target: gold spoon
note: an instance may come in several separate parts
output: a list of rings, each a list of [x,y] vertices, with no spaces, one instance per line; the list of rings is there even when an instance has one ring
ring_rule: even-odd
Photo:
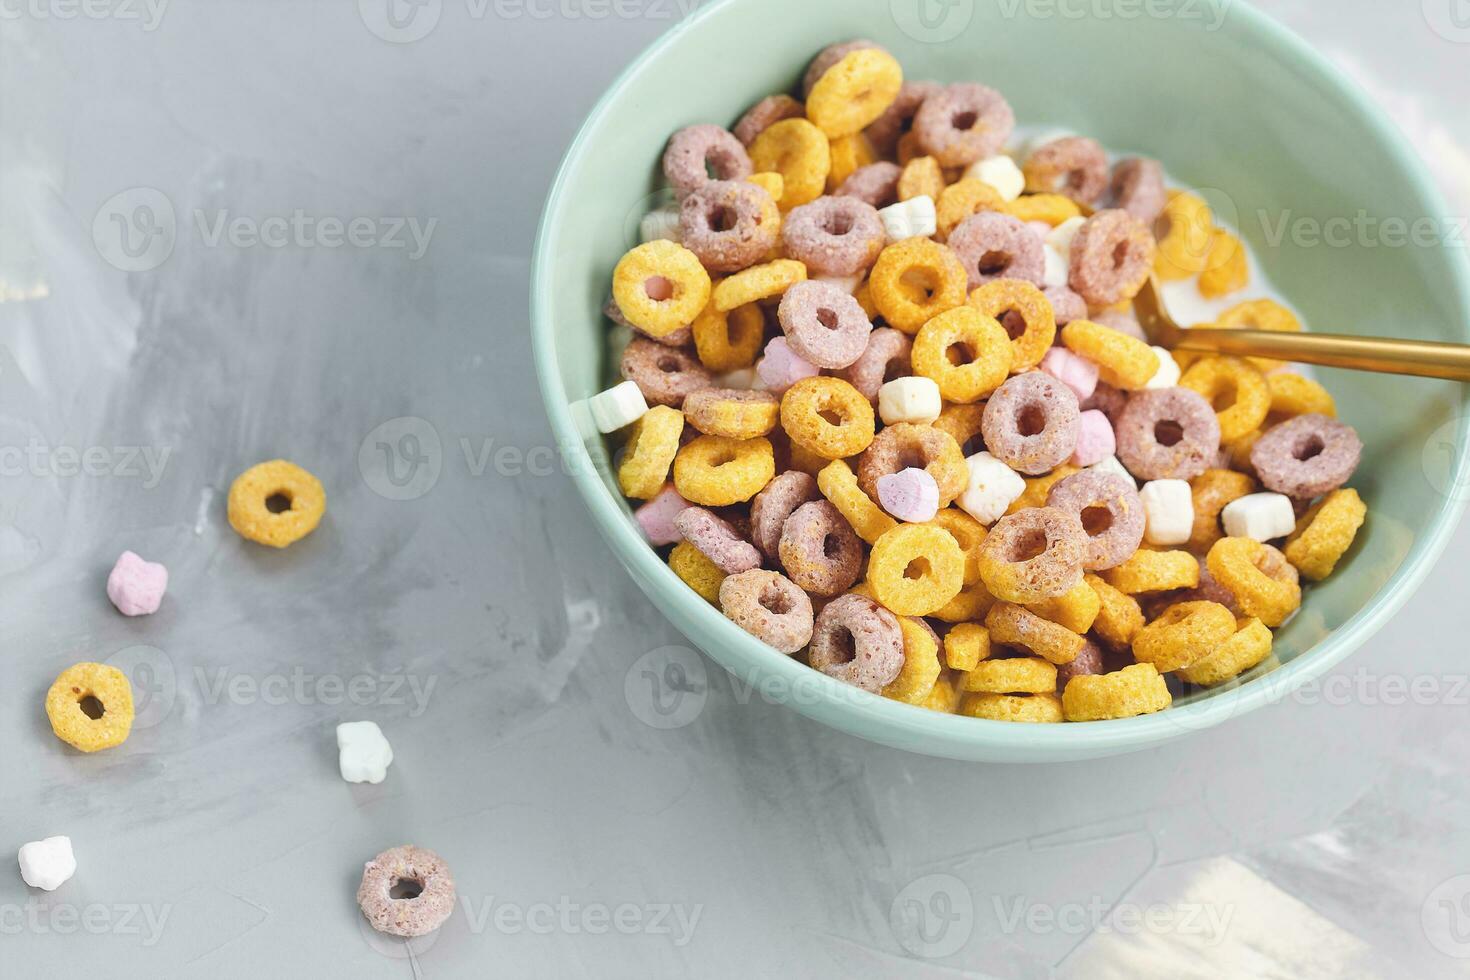
[[[1151,342],[1165,348],[1239,356],[1257,356],[1333,367],[1464,381],[1470,381],[1470,345],[1436,342],[1326,334],[1311,332],[1294,333],[1239,329],[1183,328],[1168,315],[1156,279],[1151,275],[1133,302],[1137,319]]]

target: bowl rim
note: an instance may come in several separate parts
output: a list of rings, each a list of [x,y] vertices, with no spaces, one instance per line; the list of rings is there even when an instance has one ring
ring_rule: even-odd
[[[773,676],[791,690],[815,687],[821,703],[849,715],[839,727],[852,732],[846,721],[865,725],[860,737],[890,745],[910,744],[922,736],[927,754],[970,760],[984,755],[1016,762],[1057,761],[1143,749],[1216,725],[1282,699],[1335,666],[1375,634],[1398,611],[1426,577],[1449,542],[1470,495],[1446,492],[1442,506],[1415,540],[1391,578],[1359,610],[1320,641],[1277,669],[1193,703],[1142,716],[1076,725],[1027,725],[940,713],[857,690],[773,650],[733,624],[680,581],[624,515],[592,465],[561,380],[548,312],[555,228],[569,174],[601,113],[662,50],[678,41],[690,27],[742,1],[716,0],[699,8],[649,44],[608,86],[567,147],[547,195],[534,244],[530,280],[530,319],[535,366],[546,410],[558,445],[584,465],[566,466],[599,531],[648,597],[667,615],[666,602],[688,607],[714,646],[731,650],[752,684]],[[1440,215],[1451,212],[1419,157],[1377,103],[1329,59],[1292,31],[1245,0],[1234,0],[1232,8],[1272,56],[1295,60],[1325,79],[1356,109],[1370,133],[1411,181],[1414,192]],[[1470,443],[1464,422],[1470,403],[1470,388],[1462,388],[1451,488],[1470,478]],[[1458,303],[1470,324],[1470,260],[1450,262]],[[736,668],[696,640],[695,645],[733,674]],[[824,714],[795,701],[790,705],[804,714],[820,717]],[[655,595],[657,582],[668,595]]]

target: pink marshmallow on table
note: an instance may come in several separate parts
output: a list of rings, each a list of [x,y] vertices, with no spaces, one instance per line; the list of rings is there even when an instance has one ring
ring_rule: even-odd
[[[877,483],[879,501],[885,511],[902,521],[913,523],[922,523],[933,519],[938,510],[939,492],[935,478],[924,469],[909,467],[898,472],[879,477]]]
[[[682,511],[693,505],[680,496],[672,484],[667,484],[658,494],[637,508],[633,514],[651,544],[658,546],[676,543],[682,539],[682,535],[675,525],[675,519]]]
[[[1087,399],[1094,393],[1099,379],[1099,369],[1095,363],[1063,347],[1052,347],[1045,354],[1040,365],[1041,370],[1069,387],[1077,396],[1079,402]]]
[[[108,577],[106,589],[108,597],[119,611],[128,616],[136,616],[155,613],[159,608],[168,584],[168,573],[164,564],[146,561],[132,551],[124,551],[118,559]]]
[[[784,337],[777,337],[769,342],[762,357],[757,362],[755,368],[761,387],[775,394],[781,394],[802,379],[817,376],[821,370],[794,353]]]
[[[1101,410],[1091,409],[1080,413],[1077,444],[1071,459],[1072,464],[1079,467],[1091,466],[1115,454],[1116,444],[1113,426]]]

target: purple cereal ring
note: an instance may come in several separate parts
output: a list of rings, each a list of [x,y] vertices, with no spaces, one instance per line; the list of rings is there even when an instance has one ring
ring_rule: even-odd
[[[855,39],[829,45],[820,51],[809,64],[803,75],[801,90],[804,98],[808,97],[812,89],[823,74],[849,54],[858,50],[872,49],[880,47],[874,42],[867,39]]]
[[[847,590],[862,575],[864,555],[863,543],[833,504],[825,499],[803,504],[792,513],[783,527],[778,547],[779,559],[791,580],[811,595],[823,598],[835,596]]]
[[[778,475],[757,494],[751,503],[750,518],[752,540],[768,558],[779,561],[779,545],[784,525],[793,512],[805,503],[821,499],[815,478],[803,471],[789,470]]]
[[[744,145],[730,132],[714,124],[699,124],[679,130],[670,140],[663,158],[663,170],[666,178],[679,194],[688,193],[709,181],[711,171],[715,179],[726,181],[742,180],[752,174],[753,166]]]
[[[766,128],[783,119],[805,117],[805,108],[803,104],[789,95],[783,93],[766,97],[749,109],[736,124],[732,133],[747,148]]]
[[[1101,411],[1114,426],[1120,414],[1128,402],[1128,395],[1123,391],[1103,381],[1099,381],[1090,397],[1080,403],[1081,411],[1096,410]]]
[[[682,536],[726,575],[734,574],[761,567],[762,556],[755,546],[744,540],[731,524],[707,509],[700,507],[689,507],[680,512],[675,519],[675,524]]]
[[[834,194],[839,197],[852,197],[865,202],[876,209],[898,203],[898,184],[903,169],[891,161],[883,161],[857,168],[840,186]]]
[[[809,643],[812,635],[814,615],[810,597],[788,578],[773,571],[754,569],[726,577],[719,588],[720,606],[725,616],[748,633],[780,652],[790,654],[799,651]]]
[[[408,938],[424,935],[440,927],[453,912],[456,899],[455,883],[445,862],[432,851],[409,844],[383,851],[366,864],[356,898],[362,913],[377,932]],[[394,889],[400,890],[404,897],[393,897]]]
[[[1152,270],[1157,247],[1150,229],[1124,210],[1100,210],[1085,221],[1072,240],[1068,286],[1093,306],[1110,306],[1135,296]]]
[[[775,203],[764,189],[747,181],[709,181],[685,195],[680,208],[681,241],[710,272],[723,273],[737,272],[761,261],[775,246],[779,234],[780,218]]]
[[[946,86],[927,96],[914,118],[913,129],[924,149],[944,167],[963,167],[998,153],[1009,138],[1015,125],[1014,113],[1005,99],[995,90],[976,83],[959,83]]]
[[[875,207],[859,198],[850,196],[825,196],[790,210],[780,226],[786,257],[803,262],[811,276],[852,276],[870,267],[886,244],[886,231]]]
[[[1199,583],[1195,588],[1182,590],[1175,594],[1173,602],[1198,601],[1210,601],[1224,606],[1233,614],[1239,617],[1243,615],[1238,605],[1238,601],[1234,593],[1217,581],[1209,571],[1207,562],[1201,560],[1199,570]],[[1287,565],[1294,571],[1294,567]]]
[[[788,287],[779,304],[778,317],[789,346],[798,356],[820,368],[837,369],[849,367],[864,353],[873,327],[861,305],[852,295],[829,283],[816,280],[807,280]]]
[[[896,679],[904,664],[904,648],[901,626],[893,614],[869,598],[853,593],[835,599],[824,607],[815,622],[808,658],[811,667],[831,677],[875,694]]]
[[[876,404],[880,388],[886,381],[912,375],[911,354],[912,340],[900,331],[889,327],[880,327],[871,331],[862,354],[842,375],[861,393]]]
[[[1061,194],[1081,204],[1092,206],[1109,187],[1109,172],[1106,152],[1098,142],[1087,137],[1069,136],[1048,142],[1031,153],[1024,166],[1028,189],[1037,192]]]
[[[685,397],[693,391],[714,386],[713,376],[699,361],[696,355],[686,349],[668,347],[642,337],[635,337],[624,351],[620,366],[622,378],[636,383],[647,401],[652,404],[680,407]]]
[[[1118,310],[1105,310],[1086,318],[1147,343],[1149,339],[1133,312]]]
[[[603,307],[604,315],[618,325],[630,328],[637,336],[652,340],[664,346],[675,347],[682,347],[692,342],[692,326],[681,327],[661,337],[653,337],[627,321],[614,298],[609,297]]]
[[[991,528],[981,545],[980,558],[982,580],[995,597],[1005,601],[1023,603],[1061,596],[1082,581],[1086,536],[1076,515],[1068,511],[1049,507],[1030,507],[1002,517]]]
[[[1110,207],[1124,210],[1150,228],[1162,213],[1167,201],[1167,193],[1162,166],[1157,160],[1136,157],[1122,160],[1114,168],[1110,192]]]
[[[1217,416],[1209,402],[1201,395],[1189,389],[1173,387],[1140,391],[1132,394],[1114,422],[1118,458],[1129,472],[1143,480],[1168,479],[1191,479],[1210,467],[1216,459],[1220,446],[1220,431]]]
[[[982,414],[982,432],[986,447],[991,454],[1019,472],[1033,476],[1048,472],[1071,457],[1076,447],[1080,412],[1076,395],[1065,384],[1040,371],[1031,371],[1009,378],[991,396]]]
[[[969,475],[960,446],[949,432],[926,425],[896,423],[882,428],[860,456],[857,471],[859,487],[875,502],[879,501],[878,480],[911,467],[923,468],[934,478],[939,491],[939,506],[944,507],[965,491]]]
[[[1059,481],[1049,489],[1046,506],[1068,511],[1078,516],[1088,541],[1083,558],[1083,568],[1088,571],[1100,571],[1120,565],[1137,551],[1144,539],[1146,516],[1139,493],[1130,481],[1117,474],[1091,470],[1084,470]]]
[[[1043,240],[1017,218],[995,211],[983,211],[968,217],[953,230],[947,240],[947,244],[960,260],[967,273],[969,289],[973,290],[986,283],[1002,278],[1021,279],[1040,286],[1044,283],[1045,257]]]
[[[1060,328],[1074,320],[1088,319],[1088,310],[1086,302],[1081,296],[1066,286],[1047,285],[1042,288],[1043,294],[1052,306],[1057,327]],[[1016,325],[1018,330],[1023,329],[1024,325],[1018,317]]]
[[[1091,638],[1087,638],[1081,650],[1072,661],[1066,664],[1057,665],[1057,691],[1062,692],[1072,677],[1086,675],[1093,675],[1105,673],[1106,669],[1102,650]]]
[[[925,100],[940,89],[939,83],[929,81],[904,81],[895,100],[864,132],[877,154],[882,157],[891,157],[895,155],[899,139],[911,129],[913,120]]]
[[[1360,460],[1363,445],[1353,426],[1321,414],[1307,414],[1294,417],[1269,429],[1256,442],[1250,453],[1250,462],[1262,484],[1268,489],[1298,499],[1316,498],[1342,486],[1351,476]]]

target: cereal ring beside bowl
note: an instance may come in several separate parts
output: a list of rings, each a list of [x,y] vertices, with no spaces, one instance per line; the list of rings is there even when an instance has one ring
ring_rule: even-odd
[[[284,548],[308,535],[318,526],[325,510],[326,498],[321,482],[306,470],[286,460],[279,459],[257,464],[238,476],[232,484],[227,499],[227,517],[232,528],[244,538],[271,547]]]
[[[424,935],[440,927],[453,912],[456,898],[455,883],[446,863],[432,851],[409,844],[383,851],[366,863],[357,894],[357,901],[364,916],[374,929],[385,934],[409,938]]]
[[[90,753],[120,745],[128,738],[134,718],[134,709],[130,682],[126,674],[111,665],[95,663],[78,663],[61,672],[47,691],[45,709],[55,735],[80,751]]]

